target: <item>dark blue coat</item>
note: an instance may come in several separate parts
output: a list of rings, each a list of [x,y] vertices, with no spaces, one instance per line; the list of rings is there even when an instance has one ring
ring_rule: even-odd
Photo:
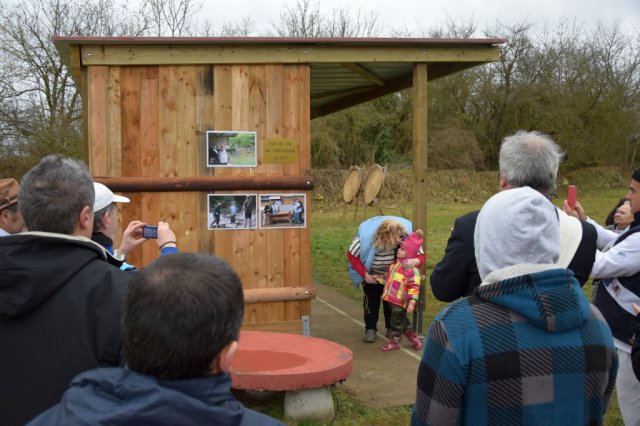
[[[43,413],[31,422],[28,426],[73,425],[165,425],[169,426],[182,425],[284,425],[279,421],[243,406],[231,393],[231,380],[229,374],[221,373],[197,379],[174,381],[160,381],[154,377],[141,374],[122,368],[106,368],[88,371],[75,377],[60,403]]]

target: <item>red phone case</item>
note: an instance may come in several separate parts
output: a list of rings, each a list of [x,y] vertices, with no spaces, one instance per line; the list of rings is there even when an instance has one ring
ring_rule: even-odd
[[[573,209],[575,209],[576,204],[577,192],[577,187],[574,185],[569,185],[567,191],[567,199],[569,206]]]

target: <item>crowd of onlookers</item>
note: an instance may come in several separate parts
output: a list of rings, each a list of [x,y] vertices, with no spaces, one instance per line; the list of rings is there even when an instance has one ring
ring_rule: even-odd
[[[0,239],[0,340],[4,344],[0,356],[0,424],[5,425],[73,425],[138,425],[223,424],[227,425],[282,424],[276,420],[244,407],[231,393],[230,366],[235,355],[243,311],[242,285],[235,271],[225,261],[210,255],[178,252],[175,234],[166,222],[159,222],[151,234],[144,234],[145,223],[133,220],[124,230],[119,248],[113,248],[118,225],[118,204],[129,202],[128,198],[113,194],[106,186],[93,182],[83,162],[59,156],[47,156],[26,174],[19,183],[13,179],[0,180],[0,227],[6,235]],[[125,262],[127,255],[150,238],[155,240],[162,256],[148,266],[139,270]]]
[[[159,222],[151,238],[143,221],[129,222],[116,249],[114,245],[119,225],[117,205],[131,201],[92,179],[82,162],[59,156],[47,156],[20,180],[0,179],[0,306],[1,424],[249,424],[282,424],[274,419],[244,407],[231,395],[230,367],[236,351],[243,310],[242,286],[236,272],[224,261],[212,255],[179,253],[175,234],[166,222]],[[412,424],[601,424],[615,387],[622,417],[627,425],[640,423],[640,339],[635,340],[640,299],[640,170],[634,172],[626,196],[613,210],[613,227],[607,229],[589,218],[580,202],[568,198],[559,209],[550,202],[556,191],[556,178],[563,151],[547,134],[522,131],[504,139],[499,156],[499,190],[480,210],[457,218],[443,256],[428,279],[435,297],[449,303],[430,325],[417,375],[417,393],[412,415]],[[363,288],[364,342],[376,342],[379,310],[383,306],[387,342],[380,348],[387,353],[399,349],[404,335],[415,351],[424,347],[407,317],[419,304],[424,233],[402,217],[378,216],[363,222],[347,252],[353,284]],[[150,239],[154,239],[162,256],[141,270],[126,262],[127,255]],[[581,287],[591,276],[598,282],[591,305]]]
[[[581,203],[565,200],[561,209],[553,206],[558,168],[564,154],[560,147],[547,134],[521,131],[504,139],[499,153],[499,191],[480,209],[457,218],[442,258],[428,278],[435,298],[450,303],[440,312],[430,326],[418,372],[416,397],[411,424],[601,424],[615,387],[624,424],[638,424],[640,417],[640,377],[640,340],[634,341],[640,307],[640,230],[640,205],[640,171],[634,171],[627,195],[616,208],[614,229],[605,229],[587,216]],[[363,288],[364,342],[372,343],[379,337],[377,326],[381,298],[388,341],[381,349],[387,351],[400,349],[400,336],[404,333],[415,350],[410,325],[397,319],[399,309],[410,313],[419,299],[420,276],[414,270],[426,261],[422,251],[406,251],[405,242],[413,236],[410,222],[403,218],[378,216],[362,223],[347,253],[352,283]],[[599,281],[592,306],[581,287],[591,277]]]

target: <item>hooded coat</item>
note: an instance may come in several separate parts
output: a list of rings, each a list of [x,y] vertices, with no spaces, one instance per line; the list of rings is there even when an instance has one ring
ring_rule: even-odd
[[[170,381],[161,381],[151,376],[141,374],[122,368],[95,369],[79,375],[74,379],[69,390],[65,394],[60,403],[30,422],[28,426],[71,425],[104,426],[147,425],[163,426],[186,425],[218,425],[222,426],[243,425],[283,425],[279,421],[245,407],[231,395],[231,380],[229,374],[221,373],[197,379]]]
[[[118,366],[120,361],[122,330],[121,323],[122,305],[130,275],[108,263],[105,249],[88,239],[58,234],[29,232],[0,239],[0,341],[2,345],[0,352],[0,411],[3,425],[21,425],[58,402],[74,376],[81,372],[99,367]]]
[[[549,265],[516,265],[492,272],[471,296],[453,303],[442,310],[431,325],[419,369],[416,402],[412,415],[412,425],[463,424],[520,425],[535,424],[560,425],[601,424],[613,390],[618,364],[611,333],[600,312],[588,302],[572,272]]]

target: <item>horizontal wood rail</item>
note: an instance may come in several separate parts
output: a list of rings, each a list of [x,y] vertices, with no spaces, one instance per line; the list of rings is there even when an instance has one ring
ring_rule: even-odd
[[[314,181],[312,176],[208,176],[204,177],[94,177],[94,180],[105,185],[114,192],[165,192],[198,191],[243,190],[310,190],[314,188]]]
[[[316,298],[316,291],[315,287],[283,287],[281,288],[244,289],[244,300],[246,304],[250,304],[268,302],[286,301],[305,300]]]

